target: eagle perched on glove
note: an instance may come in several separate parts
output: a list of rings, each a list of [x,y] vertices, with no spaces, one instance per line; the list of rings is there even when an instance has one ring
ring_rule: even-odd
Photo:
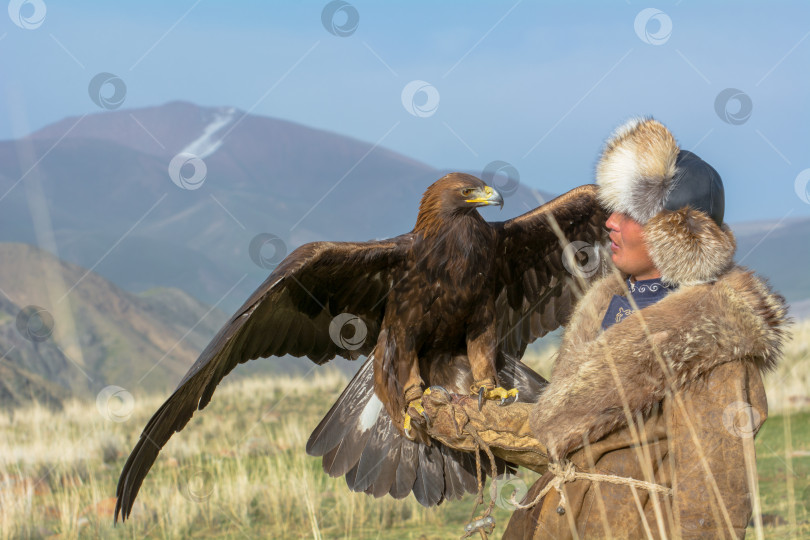
[[[367,360],[310,437],[307,452],[322,457],[324,470],[332,476],[345,475],[349,488],[380,496],[386,493],[401,499],[411,492],[426,507],[477,490],[474,458],[428,438],[420,404],[423,389],[437,384],[456,394],[475,393],[482,399],[534,401],[547,382],[519,361],[527,344],[564,324],[579,293],[577,278],[591,277],[575,271],[577,246],[602,244],[606,241],[605,214],[598,204],[595,185],[583,185],[517,218],[502,222],[485,222],[476,207],[504,204],[500,194],[475,176],[452,172],[432,184],[423,194],[414,230],[387,240],[363,242],[313,242],[295,249],[273,272],[215,336],[169,398],[150,419],[122,471],[117,488],[116,517],[128,517],[141,484],[168,439],[187,424],[194,412],[207,406],[219,382],[238,364],[266,356],[304,356],[321,365],[338,355],[352,360],[366,355]],[[362,340],[340,338],[340,322],[348,318],[365,333]],[[501,472],[510,465],[498,462]]]

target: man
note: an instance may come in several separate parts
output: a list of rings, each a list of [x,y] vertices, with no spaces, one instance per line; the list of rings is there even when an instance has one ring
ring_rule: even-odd
[[[595,282],[578,304],[565,330],[548,386],[534,405],[516,403],[503,409],[486,404],[480,412],[472,400],[431,392],[425,407],[433,420],[432,435],[452,446],[469,450],[484,443],[496,454],[545,474],[528,491],[507,527],[504,538],[742,538],[756,504],[756,469],[753,438],[768,414],[761,374],[774,366],[780,355],[786,321],[785,301],[750,271],[735,265],[732,259],[736,246],[732,232],[722,221],[724,210],[723,184],[715,170],[691,152],[680,150],[671,133],[655,119],[635,119],[618,128],[606,144],[596,171],[601,203],[612,213],[606,223],[611,233],[611,259],[617,271]]]

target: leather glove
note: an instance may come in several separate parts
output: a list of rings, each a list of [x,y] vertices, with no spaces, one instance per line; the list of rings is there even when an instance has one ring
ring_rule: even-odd
[[[542,474],[546,472],[548,463],[547,451],[534,437],[529,427],[529,418],[534,404],[517,402],[502,407],[493,401],[485,401],[480,411],[477,396],[451,394],[437,387],[433,387],[422,396],[422,405],[431,421],[428,430],[429,435],[452,448],[463,451],[475,451],[476,443],[470,431],[475,432],[490,448],[494,455],[512,463],[528,468]]]

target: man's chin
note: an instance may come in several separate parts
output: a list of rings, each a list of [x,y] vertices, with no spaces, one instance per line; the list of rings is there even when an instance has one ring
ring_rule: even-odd
[[[633,273],[627,269],[621,256],[616,253],[612,253],[611,258],[614,266],[621,272],[625,274],[631,275]]]

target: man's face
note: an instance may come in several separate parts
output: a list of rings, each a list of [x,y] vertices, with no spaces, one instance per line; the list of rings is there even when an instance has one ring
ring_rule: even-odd
[[[650,257],[643,235],[643,226],[628,215],[617,213],[612,213],[606,222],[606,227],[610,229],[612,260],[615,266],[621,271],[631,275],[637,280],[649,279],[660,277],[660,273],[655,266]]]

